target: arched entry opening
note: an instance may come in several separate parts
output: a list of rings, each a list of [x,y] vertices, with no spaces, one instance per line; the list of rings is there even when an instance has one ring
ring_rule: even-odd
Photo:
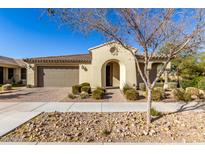
[[[102,87],[119,87],[121,90],[123,87],[126,83],[126,76],[125,78],[126,74],[125,65],[119,61],[114,59],[110,60],[109,60],[105,62],[102,66],[101,71],[101,76]]]
[[[106,79],[105,77],[106,81],[106,87],[119,87],[120,85],[120,68],[119,63],[115,62],[116,61],[112,61],[106,64]]]

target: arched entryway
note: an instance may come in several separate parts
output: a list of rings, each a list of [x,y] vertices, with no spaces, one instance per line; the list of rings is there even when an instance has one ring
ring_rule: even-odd
[[[102,86],[105,87],[111,87],[115,88],[115,87],[117,88],[118,87],[122,88],[125,83],[125,68],[124,64],[121,63],[117,60],[110,60],[106,62],[105,62],[102,67],[101,74],[102,72]]]
[[[119,63],[112,61],[108,63],[107,62],[106,69],[106,87],[119,87],[120,85],[120,68]]]

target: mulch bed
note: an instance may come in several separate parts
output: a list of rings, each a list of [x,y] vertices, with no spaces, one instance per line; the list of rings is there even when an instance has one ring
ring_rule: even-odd
[[[167,113],[155,121],[151,124],[149,133],[146,130],[146,113],[132,112],[110,113],[92,113],[70,112],[65,113],[55,112],[50,113],[44,113],[23,125],[7,135],[0,138],[0,141],[9,142],[95,142],[122,142],[145,143],[182,143],[205,142],[205,112],[191,112],[171,113]]]

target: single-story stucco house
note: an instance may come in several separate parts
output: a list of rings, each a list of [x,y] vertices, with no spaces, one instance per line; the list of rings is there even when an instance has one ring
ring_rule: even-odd
[[[26,64],[23,60],[19,59],[15,59],[7,57],[1,56],[0,57],[0,84],[15,83],[26,83]]]
[[[89,49],[89,53],[87,54],[56,56],[45,57],[31,58],[23,59],[27,64],[27,84],[32,86],[39,87],[68,87],[77,84],[85,82],[89,82],[93,88],[98,86],[103,87],[118,87],[123,88],[124,85],[127,84],[131,86],[138,86],[140,82],[143,82],[137,70],[135,59],[131,53],[119,44],[115,42],[109,42]],[[151,70],[150,79],[152,80],[156,77],[157,71],[157,66],[165,62],[166,58],[165,56],[153,56],[152,61],[149,65],[149,69]],[[136,56],[140,62],[140,67],[143,68],[143,56],[136,54]],[[132,48],[133,52],[137,50]],[[167,68],[171,66],[169,64]]]

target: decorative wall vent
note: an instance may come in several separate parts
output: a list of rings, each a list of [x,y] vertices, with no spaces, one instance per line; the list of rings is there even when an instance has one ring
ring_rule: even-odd
[[[118,49],[115,47],[111,47],[110,50],[111,54],[114,55],[118,55]]]

